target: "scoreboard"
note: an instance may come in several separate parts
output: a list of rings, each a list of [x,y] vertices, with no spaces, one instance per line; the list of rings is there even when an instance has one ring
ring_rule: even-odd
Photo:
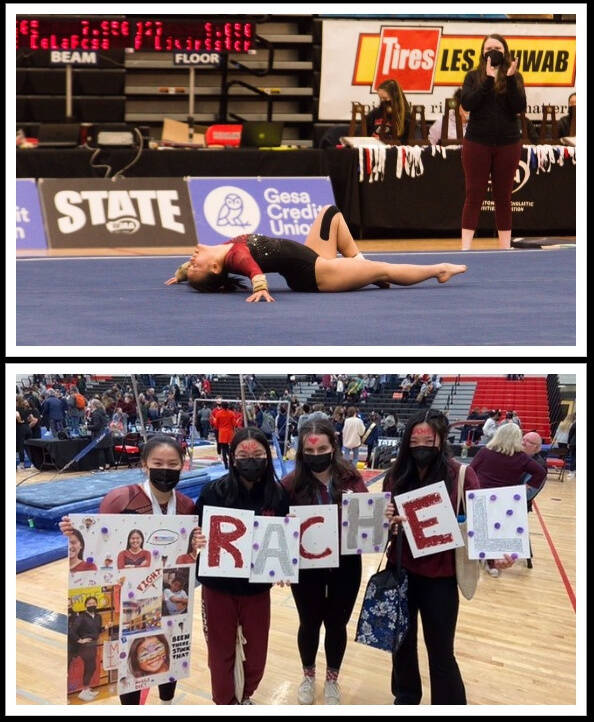
[[[82,17],[77,15],[64,18],[53,17],[17,16],[16,21],[16,50],[107,50],[119,48],[131,48],[138,51],[197,51],[247,53],[252,48],[256,28],[254,23],[236,19],[231,16],[210,20],[191,18],[186,19],[134,18],[121,16],[112,18]]]

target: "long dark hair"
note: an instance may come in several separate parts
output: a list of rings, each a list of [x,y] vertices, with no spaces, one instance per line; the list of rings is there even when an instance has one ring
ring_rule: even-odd
[[[209,270],[201,279],[192,281],[188,280],[189,285],[196,290],[204,293],[232,291],[239,289],[243,289],[248,288],[241,279],[235,276],[229,276],[227,272],[215,273]]]
[[[333,455],[330,469],[332,481],[330,489],[330,496],[334,502],[339,502],[346,481],[353,478],[355,472],[351,464],[345,460],[338,442],[334,424],[331,420],[322,418],[315,418],[304,423],[299,431],[298,446],[295,461],[295,475],[292,493],[297,503],[302,504],[316,503],[316,497],[315,490],[319,482],[304,462],[303,453],[305,438],[311,434],[318,435],[326,435],[332,445]]]
[[[481,46],[478,70],[479,78],[481,83],[485,82],[486,74],[486,68],[487,62],[484,55],[484,48],[486,41],[490,38],[496,39],[504,46],[504,57],[502,63],[499,67],[499,71],[496,76],[494,89],[497,94],[501,94],[506,92],[507,88],[506,74],[512,62],[512,59],[507,42],[501,35],[493,33],[486,36],[483,40]],[[516,77],[518,85],[523,85],[523,80],[521,75],[516,71]]]
[[[394,121],[394,126],[396,130],[396,134],[399,138],[404,132],[406,116],[410,113],[410,107],[398,82],[394,79],[387,79],[380,84],[377,89],[382,89],[390,96],[391,114]],[[383,119],[388,120],[386,112]]]
[[[130,537],[135,533],[140,535],[142,540],[141,545],[141,549],[144,549],[144,535],[141,530],[137,529],[134,529],[130,531],[130,532],[127,539],[126,550],[130,550]]]
[[[261,495],[264,509],[275,509],[282,497],[283,492],[275,472],[270,447],[265,435],[259,428],[248,426],[237,431],[232,439],[229,450],[229,469],[228,474],[224,476],[215,483],[214,488],[216,492],[223,500],[225,506],[232,507],[246,492],[235,469],[235,450],[240,443],[248,439],[253,439],[262,445],[266,451],[267,463],[264,479],[253,486],[252,494]]]
[[[85,544],[84,539],[80,531],[73,529],[71,533],[78,539],[81,545],[81,547],[77,556],[80,560],[84,560],[83,557],[84,550],[85,548]]]
[[[448,440],[449,421],[443,412],[429,409],[415,414],[407,422],[397,457],[393,465],[387,472],[384,483],[384,488],[390,490],[395,495],[433,483],[443,480],[450,493],[453,480],[450,476],[448,460],[451,456]],[[427,423],[435,433],[440,443],[440,453],[428,468],[425,478],[421,481],[418,474],[417,466],[410,452],[410,442],[413,429],[417,424]]]
[[[191,555],[192,547],[192,543],[193,537],[195,532],[199,532],[201,530],[198,528],[193,528],[189,536],[188,548],[186,553],[189,555],[190,553]]]

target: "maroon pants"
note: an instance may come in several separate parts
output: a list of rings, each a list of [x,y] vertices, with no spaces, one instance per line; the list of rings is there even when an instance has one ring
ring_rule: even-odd
[[[491,177],[495,209],[496,225],[498,230],[511,230],[512,224],[511,199],[515,173],[520,160],[522,146],[521,142],[501,146],[487,145],[463,139],[462,162],[465,175],[466,195],[462,218],[462,228],[472,230],[477,228],[482,203],[486,195],[489,177]]]
[[[263,676],[265,667],[270,623],[270,590],[255,595],[247,596],[236,596],[210,589],[202,585],[202,603],[204,630],[208,651],[208,662],[211,675],[212,696],[215,704],[236,704],[244,701],[235,699],[234,670],[237,630],[238,625],[241,625],[244,637],[247,641],[244,647],[245,656],[244,667],[245,681],[243,699],[250,697],[257,688]]]

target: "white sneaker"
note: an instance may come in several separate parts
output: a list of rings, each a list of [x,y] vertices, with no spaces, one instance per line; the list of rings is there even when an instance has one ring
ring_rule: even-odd
[[[244,705],[255,705],[255,704],[250,698],[246,698],[239,704]]]
[[[330,681],[326,680],[324,688],[324,692],[325,704],[340,704],[340,689],[338,683],[335,681]]]
[[[500,570],[496,568],[488,568],[487,570],[490,576],[497,578],[500,576]]]
[[[315,678],[307,676],[305,676],[299,687],[297,696],[299,704],[313,704],[315,697]]]
[[[99,693],[94,693],[90,690],[84,690],[79,693],[78,698],[84,701],[93,701],[97,695]]]
[[[162,700],[161,698],[160,703],[162,705],[169,705],[173,704],[173,698],[169,700]]]

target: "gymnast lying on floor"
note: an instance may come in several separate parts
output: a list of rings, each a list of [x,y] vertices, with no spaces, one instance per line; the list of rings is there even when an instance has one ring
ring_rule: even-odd
[[[222,244],[211,246],[198,244],[191,259],[179,267],[174,276],[164,283],[169,285],[186,281],[195,289],[202,292],[213,292],[241,287],[239,280],[229,276],[230,272],[249,277],[252,283],[252,293],[246,302],[275,301],[269,294],[265,273],[272,272],[282,274],[291,290],[306,292],[338,292],[356,290],[372,283],[386,289],[390,284],[413,285],[434,277],[441,283],[447,282],[452,276],[466,271],[468,266],[445,263],[430,265],[397,264],[367,260],[361,255],[340,211],[334,206],[327,206],[321,210],[314,222],[304,244],[289,240],[272,238],[257,234],[242,235]],[[338,251],[343,257],[338,259]]]

